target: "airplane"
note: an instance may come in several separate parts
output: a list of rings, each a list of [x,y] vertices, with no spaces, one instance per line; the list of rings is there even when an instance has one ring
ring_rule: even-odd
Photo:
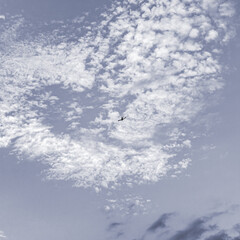
[[[122,118],[117,121],[122,121],[127,118],[125,117],[120,117]]]

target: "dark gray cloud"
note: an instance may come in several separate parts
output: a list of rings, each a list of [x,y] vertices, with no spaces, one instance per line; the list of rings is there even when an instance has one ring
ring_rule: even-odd
[[[236,237],[233,237],[233,238],[229,236],[226,232],[222,231],[205,239],[206,240],[240,240],[240,235]]]
[[[236,211],[232,211],[240,209],[238,205],[232,205],[229,209],[222,211],[215,212],[211,213],[205,215],[194,219],[186,226],[181,229],[176,230],[176,227],[174,223],[176,219],[178,223],[180,215],[173,213],[167,213],[163,214],[154,222],[149,226],[143,235],[140,239],[143,240],[152,239],[153,235],[160,234],[162,235],[158,235],[157,239],[164,237],[164,239],[173,240],[204,240],[240,240],[240,224],[237,222],[230,230],[239,236],[231,237],[228,231],[219,224],[219,220],[224,219],[230,217],[226,215],[231,215]],[[177,218],[172,222],[166,223],[174,214]],[[118,224],[113,224],[112,224],[114,228]],[[161,232],[157,230],[164,230]]]
[[[131,221],[136,221],[137,225],[143,224],[135,219],[124,221],[115,220],[110,222],[108,226],[108,230],[112,237],[111,239],[116,239],[121,238],[121,239],[144,240],[162,239],[165,240],[240,240],[240,206],[237,204],[232,204],[227,208],[212,212],[205,212],[205,214],[198,215],[194,218],[186,218],[186,215],[176,211],[172,212],[163,213],[157,218],[153,221],[147,224],[147,226],[145,229],[141,227],[142,231],[137,228],[133,230],[134,232],[132,236],[128,236],[128,226]]]
[[[215,235],[213,235],[207,238],[206,240],[230,240],[231,239],[225,232],[221,232]]]
[[[169,218],[169,217],[173,215],[173,213],[168,213],[164,214],[156,221],[146,230],[149,232],[154,232],[158,229],[165,228],[166,226],[166,222]]]
[[[216,227],[217,226],[213,225],[206,226],[206,223],[209,219],[209,217],[204,217],[195,220],[187,226],[187,228],[181,231],[179,231],[170,239],[173,240],[186,240],[199,239],[205,232],[210,231],[216,228]]]
[[[214,219],[215,219],[215,221],[221,216],[230,213],[231,209],[238,208],[238,206],[231,206],[231,208],[227,210],[223,211],[215,212],[205,216],[198,218],[193,221],[183,230],[179,231],[171,237],[171,240],[185,240],[200,239],[200,238],[204,233],[213,231],[214,230],[218,229],[218,225],[216,224],[209,224],[208,222]],[[208,240],[233,240],[232,238],[227,235],[223,230],[216,235],[214,235],[210,236]],[[237,225],[235,225],[236,229]],[[238,239],[233,239],[236,240]]]

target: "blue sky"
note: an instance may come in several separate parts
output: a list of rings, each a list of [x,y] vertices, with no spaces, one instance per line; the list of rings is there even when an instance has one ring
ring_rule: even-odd
[[[1,0],[0,17],[1,74],[0,100],[1,107],[0,142],[1,159],[0,166],[0,239],[136,239],[140,240],[157,239],[202,239],[206,240],[223,239],[238,240],[240,236],[240,206],[239,121],[240,114],[238,106],[239,100],[239,5],[238,1],[210,0],[201,0],[193,2],[188,0],[137,1],[133,0],[119,1],[7,1]],[[127,117],[123,122],[117,122],[122,115]]]

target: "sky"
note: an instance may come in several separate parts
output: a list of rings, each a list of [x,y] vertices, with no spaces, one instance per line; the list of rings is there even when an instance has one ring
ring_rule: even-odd
[[[121,1],[103,0],[58,0],[28,1],[0,0],[0,165],[0,239],[18,240],[63,239],[108,240],[112,239],[151,240],[155,239],[172,240],[240,240],[240,152],[239,148],[240,136],[239,84],[240,54],[240,23],[239,19],[240,3],[236,0],[158,0],[125,0]],[[117,121],[123,116],[127,117],[122,121]]]

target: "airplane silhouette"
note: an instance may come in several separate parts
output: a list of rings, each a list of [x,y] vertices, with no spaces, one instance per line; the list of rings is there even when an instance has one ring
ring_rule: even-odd
[[[120,117],[122,118],[117,121],[122,121],[127,118],[125,117]]]

